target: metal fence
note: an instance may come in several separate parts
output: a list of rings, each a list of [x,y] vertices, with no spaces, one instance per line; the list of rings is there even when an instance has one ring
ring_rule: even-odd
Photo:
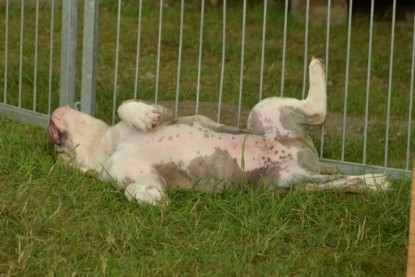
[[[45,125],[52,110],[58,106],[69,105],[113,123],[116,119],[116,105],[126,98],[140,98],[164,104],[173,108],[176,116],[202,113],[213,117],[218,121],[243,127],[243,122],[250,107],[261,98],[275,95],[301,98],[305,96],[307,87],[307,67],[312,54],[325,58],[329,98],[329,116],[327,124],[313,133],[322,161],[336,165],[346,173],[385,171],[393,175],[411,174],[411,152],[415,145],[412,115],[415,49],[415,21],[396,21],[396,0],[392,3],[391,20],[375,21],[376,1],[371,1],[370,13],[366,16],[353,17],[353,0],[348,1],[345,20],[338,22],[339,14],[332,14],[332,1],[328,0],[320,15],[310,13],[315,7],[307,0],[302,14],[296,17],[289,13],[290,2],[296,1],[282,0],[273,5],[266,0],[254,5],[245,0],[240,3],[223,0],[220,6],[214,8],[206,1],[117,1],[84,0],[80,6],[77,0],[20,0],[1,0],[3,37],[3,93],[0,99],[0,115],[16,120]],[[314,22],[316,18],[324,23]]]

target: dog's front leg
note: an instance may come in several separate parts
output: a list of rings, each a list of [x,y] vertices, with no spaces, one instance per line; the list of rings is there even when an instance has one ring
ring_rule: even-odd
[[[127,186],[124,192],[126,198],[131,201],[135,199],[141,204],[149,204],[154,205],[163,204],[167,204],[168,200],[168,195],[167,197],[165,186],[158,176],[148,175],[150,176],[143,176],[136,180],[132,181]]]
[[[147,104],[143,102],[132,100],[127,100],[120,105],[118,109],[118,114],[122,121],[126,122],[128,125],[133,126],[142,131],[147,132],[164,121],[169,120],[172,118],[173,113],[168,109],[159,105],[153,105]]]

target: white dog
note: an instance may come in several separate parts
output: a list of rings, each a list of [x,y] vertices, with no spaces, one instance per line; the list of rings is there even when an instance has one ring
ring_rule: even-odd
[[[219,192],[234,185],[248,184],[271,190],[287,190],[293,188],[299,188],[309,190],[338,188],[343,191],[360,192],[365,189],[374,190],[387,188],[389,184],[386,175],[345,176],[341,175],[321,175],[317,153],[307,132],[306,125],[321,125],[326,119],[326,100],[325,68],[322,60],[313,58],[309,66],[310,86],[308,97],[303,100],[275,97],[266,99],[258,103],[252,110],[249,116],[246,130],[223,125],[201,116],[184,117],[172,121],[172,113],[167,109],[158,105],[151,105],[131,100],[125,102],[117,109],[121,122],[111,127],[102,121],[70,108],[62,107],[53,112],[49,125],[49,135],[56,147],[57,152],[66,158],[70,165],[84,172],[92,172],[102,181],[115,182],[124,188],[126,197],[130,200],[134,198],[143,203],[156,204],[167,199],[167,192],[174,189],[184,189]]]

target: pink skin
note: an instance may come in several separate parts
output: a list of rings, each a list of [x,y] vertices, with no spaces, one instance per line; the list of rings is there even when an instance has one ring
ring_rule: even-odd
[[[65,107],[56,109],[51,117],[49,128],[49,136],[56,146],[56,151],[66,157],[70,165],[77,168],[83,172],[94,171],[96,176],[103,181],[114,181],[125,188],[125,196],[130,200],[134,198],[142,203],[157,204],[167,199],[166,192],[172,188],[194,189],[193,184],[203,183],[201,190],[209,190],[212,184],[224,183],[225,187],[235,181],[248,181],[258,184],[265,181],[270,189],[294,187],[299,181],[317,180],[320,184],[334,182],[319,174],[318,157],[311,140],[304,129],[304,125],[314,125],[323,123],[326,115],[326,94],[324,65],[320,59],[312,59],[310,66],[310,90],[307,98],[303,100],[276,97],[263,100],[254,107],[248,119],[248,131],[239,130],[218,124],[204,117],[182,118],[175,122],[170,122],[172,113],[160,106],[133,101],[126,101],[119,108],[117,112],[122,121],[112,127],[90,116]],[[337,186],[350,184],[345,176]]]

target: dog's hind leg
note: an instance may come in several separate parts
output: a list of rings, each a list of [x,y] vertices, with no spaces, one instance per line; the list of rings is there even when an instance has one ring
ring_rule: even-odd
[[[302,137],[304,133],[304,125],[316,125],[321,124],[325,121],[327,109],[327,100],[325,74],[325,67],[323,61],[319,59],[313,58],[309,65],[310,86],[307,98],[302,100],[292,98],[274,97],[265,99],[257,104],[252,110],[248,118],[247,128],[250,132],[261,135],[270,134],[274,137],[288,137],[293,138],[298,137]]]
[[[316,174],[309,176],[305,176],[299,179],[293,187],[296,191],[313,191],[334,190],[338,190],[343,192],[360,193],[367,191],[370,192],[385,191],[390,190],[390,185],[388,177],[382,174],[369,174],[357,176],[333,175],[330,176],[326,175],[322,175]]]

